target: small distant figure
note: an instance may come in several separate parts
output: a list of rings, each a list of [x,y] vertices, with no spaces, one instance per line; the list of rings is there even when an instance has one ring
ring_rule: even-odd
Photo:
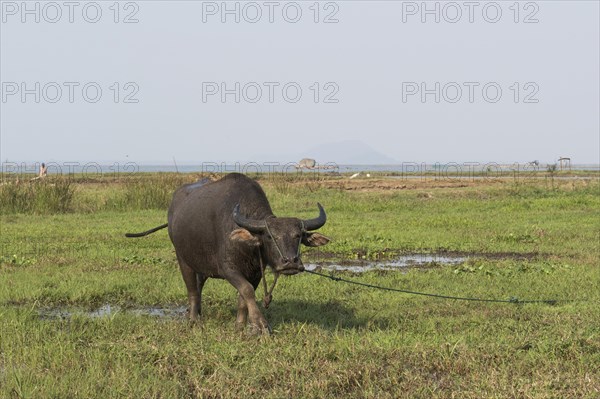
[[[358,172],[356,173],[351,176],[350,175],[350,179],[353,179],[359,176],[360,174],[360,172]]]
[[[46,167],[45,163],[41,163],[39,171],[39,173],[38,177],[41,178],[46,177],[47,175],[47,165]]]

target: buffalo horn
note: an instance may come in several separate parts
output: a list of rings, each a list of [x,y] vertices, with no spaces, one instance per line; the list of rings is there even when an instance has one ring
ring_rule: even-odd
[[[307,220],[303,220],[304,227],[308,231],[316,230],[323,226],[326,222],[327,217],[325,212],[323,208],[320,203],[317,203],[319,210],[319,216],[316,218]]]
[[[244,228],[253,233],[259,233],[265,230],[265,226],[264,221],[248,219],[240,214],[240,206],[241,205],[237,204],[234,209],[233,214],[233,218],[236,224]]]

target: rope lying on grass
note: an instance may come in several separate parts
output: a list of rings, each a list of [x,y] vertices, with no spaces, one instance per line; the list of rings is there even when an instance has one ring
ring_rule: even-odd
[[[334,281],[343,282],[366,287],[389,291],[405,293],[409,294],[426,296],[444,299],[450,299],[468,301],[484,302],[507,303],[519,304],[530,303],[545,303],[553,306],[559,302],[574,302],[579,300],[559,300],[555,299],[541,300],[521,300],[515,297],[506,300],[498,299],[473,298],[469,297],[460,297],[436,294],[413,291],[381,286],[374,285],[362,282],[344,279],[343,278],[304,269],[304,272],[328,278]]]

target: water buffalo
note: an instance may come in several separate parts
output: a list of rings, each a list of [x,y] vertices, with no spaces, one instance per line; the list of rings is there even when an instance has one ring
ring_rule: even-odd
[[[264,192],[258,183],[242,174],[232,173],[217,181],[204,180],[182,186],[175,191],[168,213],[168,223],[142,233],[128,233],[127,237],[141,237],[168,226],[169,235],[174,247],[182,275],[188,291],[190,319],[196,320],[201,311],[201,291],[208,277],[225,279],[239,291],[236,327],[243,328],[248,320],[253,330],[259,332],[271,331],[269,325],[259,309],[255,299],[255,291],[262,277],[262,266],[269,265],[276,274],[292,275],[304,270],[300,257],[300,244],[314,247],[327,244],[330,239],[314,231],[326,223],[326,214],[322,206],[318,204],[319,214],[317,218],[306,220],[291,217],[279,218],[274,215]]]

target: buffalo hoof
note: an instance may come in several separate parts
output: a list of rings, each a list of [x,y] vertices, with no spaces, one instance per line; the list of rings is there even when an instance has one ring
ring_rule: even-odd
[[[199,324],[200,322],[200,315],[197,313],[189,313],[188,315],[188,319],[190,323],[195,324]]]
[[[249,326],[249,330],[250,334],[255,335],[270,335],[272,334],[272,330],[271,326],[267,323],[264,324],[266,325],[250,324]]]

